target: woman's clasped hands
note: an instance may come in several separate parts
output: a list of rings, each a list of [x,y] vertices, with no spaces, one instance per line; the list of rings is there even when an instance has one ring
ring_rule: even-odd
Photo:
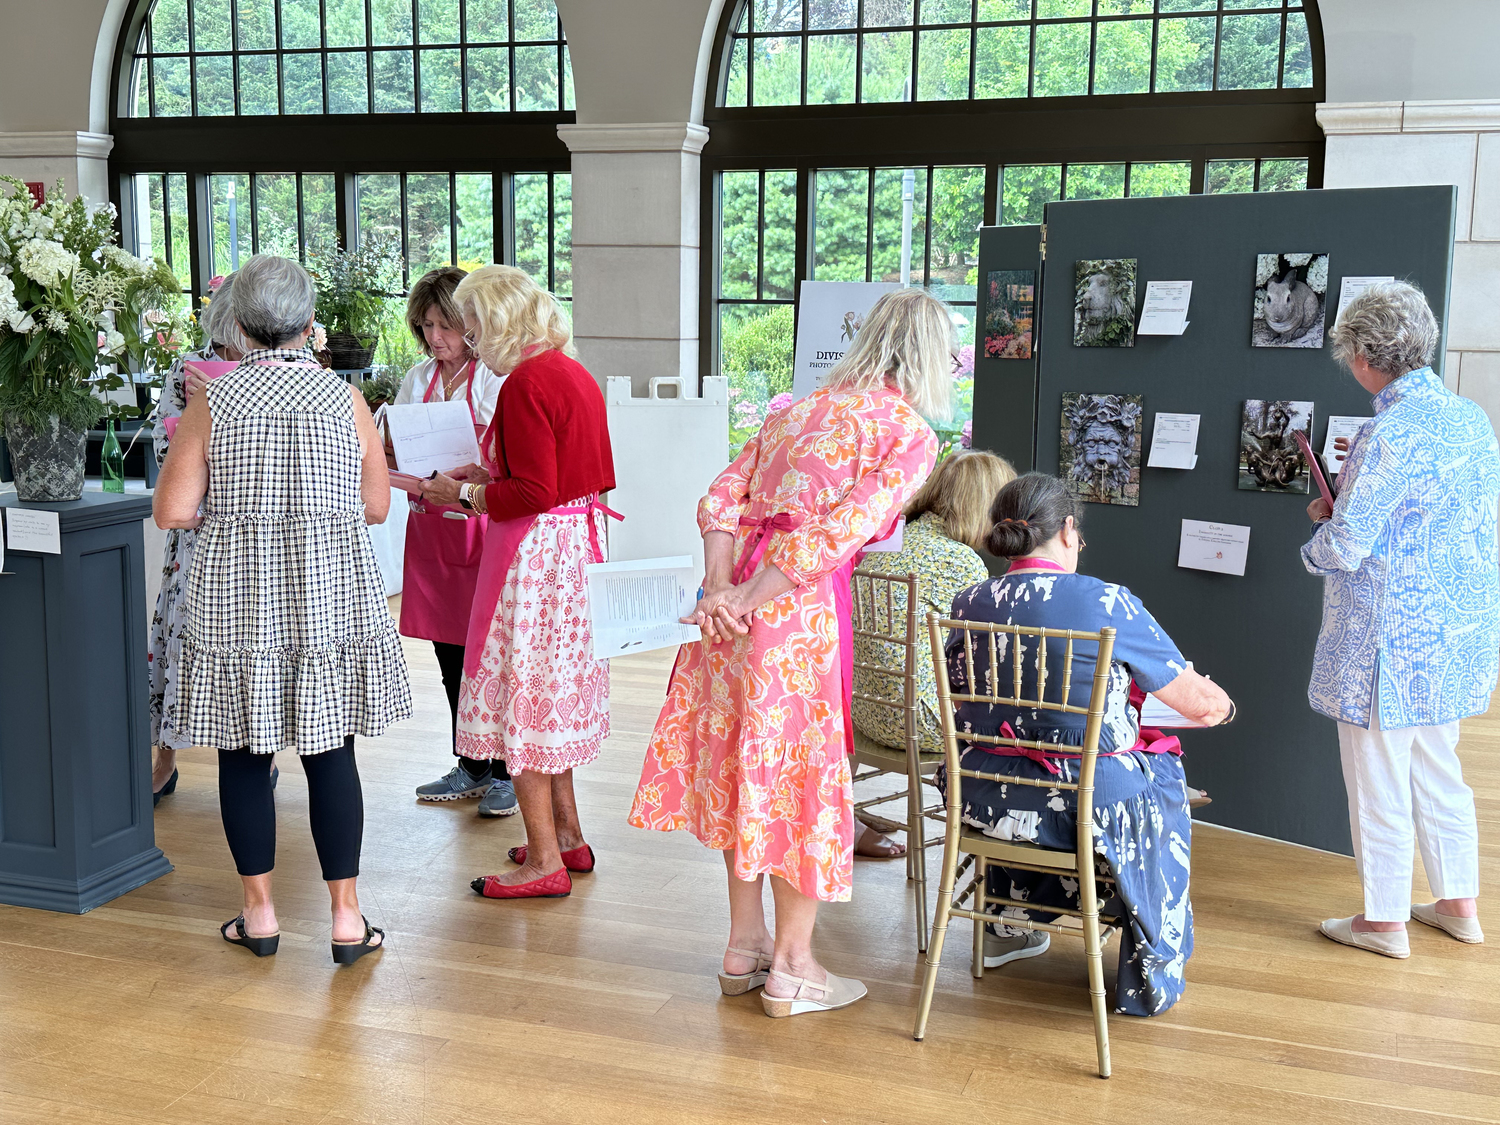
[[[732,640],[749,632],[749,618],[755,607],[745,596],[744,587],[731,584],[710,587],[706,584],[692,613],[680,620],[685,624],[695,624],[701,629],[703,640],[708,643]]]

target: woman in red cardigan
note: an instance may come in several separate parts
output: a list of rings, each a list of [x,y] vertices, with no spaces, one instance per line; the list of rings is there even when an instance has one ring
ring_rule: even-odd
[[[465,276],[453,294],[467,329],[466,339],[490,371],[507,374],[493,419],[481,445],[483,466],[469,466],[424,484],[423,498],[488,514],[489,526],[468,633],[458,719],[458,754],[475,759],[504,759],[512,775],[527,833],[527,845],[510,850],[515,869],[473,880],[474,891],[491,898],[560,897],[571,893],[571,872],[591,872],[595,859],[582,834],[572,784],[572,769],[594,761],[609,731],[607,662],[593,659],[585,566],[604,559],[604,513],[597,496],[615,486],[604,399],[596,381],[572,356],[571,331],[557,301],[520,269],[491,265]]]

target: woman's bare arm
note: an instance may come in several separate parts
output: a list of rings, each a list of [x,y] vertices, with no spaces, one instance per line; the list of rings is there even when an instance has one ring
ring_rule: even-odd
[[[1210,726],[1219,724],[1229,715],[1232,703],[1226,692],[1210,679],[1190,668],[1185,670],[1166,686],[1152,693],[1165,704],[1189,719]]]
[[[156,485],[153,497],[153,516],[158,527],[165,529],[196,528],[200,522],[199,509],[208,489],[209,475],[207,456],[211,417],[206,393],[194,396],[181,416]]]
[[[365,508],[365,520],[367,524],[379,524],[384,522],[389,512],[391,497],[385,449],[368,406],[358,389],[351,388],[355,426],[359,435],[362,457],[361,493]]]

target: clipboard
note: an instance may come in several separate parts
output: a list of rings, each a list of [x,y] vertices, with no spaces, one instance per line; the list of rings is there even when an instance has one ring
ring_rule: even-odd
[[[1300,430],[1295,430],[1294,436],[1312,476],[1323,498],[1332,510],[1335,503],[1335,495],[1312,450],[1306,434]]]

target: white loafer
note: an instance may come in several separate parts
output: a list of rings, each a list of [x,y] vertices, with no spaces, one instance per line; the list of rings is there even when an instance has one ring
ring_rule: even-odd
[[[1462,917],[1443,914],[1436,911],[1435,904],[1414,904],[1411,908],[1412,917],[1423,924],[1443,930],[1460,942],[1475,944],[1483,943],[1483,934],[1476,917]]]
[[[761,997],[764,1009],[768,1017],[777,1018],[834,1010],[851,1005],[867,995],[867,988],[860,981],[828,973],[826,981],[820,985],[773,970],[769,973],[786,984],[796,986],[796,992],[790,997],[774,997],[762,990]]]
[[[1354,931],[1352,927],[1353,917],[1338,919],[1329,919],[1321,923],[1319,929],[1324,936],[1342,944],[1398,959],[1407,959],[1410,955],[1409,940],[1405,931],[1375,932]]]

